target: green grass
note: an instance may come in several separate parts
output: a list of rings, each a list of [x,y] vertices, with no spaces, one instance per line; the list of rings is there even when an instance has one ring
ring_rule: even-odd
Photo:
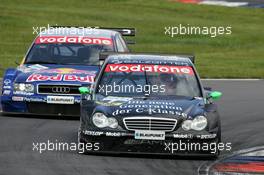
[[[77,0],[70,2],[62,0],[45,1],[41,0],[20,1],[16,0],[8,1],[0,0],[0,76],[2,76],[5,68],[15,66],[15,60],[21,60],[35,37],[32,33],[33,31],[32,26],[47,26],[47,24],[91,26],[124,27],[136,27],[138,32],[136,38],[137,45],[131,46],[132,51],[145,52],[194,53],[196,56],[196,66],[201,76],[205,78],[264,78],[264,9],[238,8],[234,8],[199,5],[183,4],[172,2],[165,0],[148,1],[138,0],[114,0],[110,1],[102,0],[91,1]],[[164,34],[164,26],[178,26],[179,24],[195,26],[232,26],[232,34],[211,38],[210,36],[198,35],[194,35],[176,36],[172,38]]]

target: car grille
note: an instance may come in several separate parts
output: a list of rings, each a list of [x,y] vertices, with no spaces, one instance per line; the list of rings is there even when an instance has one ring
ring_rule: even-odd
[[[151,130],[168,131],[172,131],[175,129],[177,122],[177,120],[175,119],[162,118],[148,117],[128,117],[123,119],[124,124],[126,128],[126,129],[131,130]]]
[[[78,88],[81,86],[77,85],[38,85],[38,94],[56,94],[73,95],[78,95],[80,94]]]

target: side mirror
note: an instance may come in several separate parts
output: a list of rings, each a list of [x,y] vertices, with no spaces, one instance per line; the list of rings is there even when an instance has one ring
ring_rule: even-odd
[[[221,92],[217,91],[213,91],[209,93],[208,96],[210,98],[214,100],[217,100],[221,98],[222,94]]]
[[[86,87],[80,87],[79,90],[80,94],[91,94],[91,92],[90,88]]]
[[[204,90],[208,91],[212,91],[212,88],[210,87],[204,87]]]

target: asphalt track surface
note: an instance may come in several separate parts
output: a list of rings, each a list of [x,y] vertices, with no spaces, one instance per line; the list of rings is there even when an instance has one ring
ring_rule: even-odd
[[[48,142],[46,140],[68,142],[77,142],[77,136],[78,120],[68,120],[67,118],[55,119],[46,117],[42,118],[32,117],[20,117],[0,116],[0,175],[48,175],[56,175],[60,174],[67,175],[85,174],[116,175],[136,175],[134,174],[144,175],[185,174],[196,174],[198,168],[205,160],[201,159],[169,158],[136,156],[130,157],[125,156],[93,155],[84,155],[78,154],[74,151],[69,151],[45,152],[41,154],[33,149],[32,143],[41,142]],[[224,94],[222,100],[218,102],[222,120],[222,130],[223,142],[232,142],[232,151],[258,146],[264,145],[264,135],[263,128],[264,118],[263,114],[264,106],[264,80],[258,81],[205,81],[204,84],[220,91]],[[223,152],[222,156],[231,153],[229,152]]]

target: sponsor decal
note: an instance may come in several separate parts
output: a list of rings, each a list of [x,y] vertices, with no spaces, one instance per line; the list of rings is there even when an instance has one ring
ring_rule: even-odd
[[[185,118],[188,116],[183,112],[183,111],[182,107],[178,106],[176,106],[176,104],[172,102],[164,102],[146,101],[128,101],[128,102],[124,104],[120,104],[119,108],[115,110],[112,114],[114,116],[128,114],[132,112],[139,113],[137,114],[147,113],[151,115],[154,114],[165,114],[181,116]]]
[[[126,102],[131,100],[134,98],[124,97],[120,97],[108,96],[106,97],[101,101],[109,103],[119,102],[123,103],[121,102]]]
[[[24,97],[13,96],[12,99],[12,101],[19,101],[20,102],[24,100]]]
[[[11,89],[11,86],[3,86],[3,89]]]
[[[211,139],[216,138],[216,134],[210,134],[200,135],[196,135],[196,136],[192,134],[173,134],[173,137],[176,138],[186,139],[190,139],[195,137],[199,139]]]
[[[16,95],[22,95],[29,96],[34,95],[34,93],[24,92],[26,91],[14,91],[13,94]]]
[[[132,139],[128,139],[124,141],[124,144],[127,145],[139,145],[146,144],[150,145],[163,146],[166,141],[164,140],[165,141],[161,140],[163,141],[159,140],[138,140]]]
[[[12,90],[4,90],[3,93],[3,95],[10,95],[11,91]]]
[[[11,82],[11,80],[9,79],[5,79],[3,82],[5,86],[9,86]]]
[[[194,137],[193,136],[192,134],[173,134],[173,137],[176,138],[186,139],[190,139]]]
[[[45,69],[48,69],[48,67],[43,66],[39,64],[33,64],[35,65],[25,66],[20,66],[19,65],[18,70],[23,72],[26,73],[30,72],[37,71]]]
[[[117,132],[106,132],[105,135],[107,136],[120,137],[121,135],[121,133]]]
[[[135,133],[135,139],[150,140],[165,140],[165,132],[163,131],[157,131],[141,130],[136,130]]]
[[[142,72],[146,71],[147,72],[151,72],[156,73],[154,72],[160,73],[179,74],[183,74],[194,75],[194,73],[192,67],[188,66],[180,66],[162,65],[144,64],[138,64],[140,65],[134,64],[108,64],[105,69],[105,72]]]
[[[134,98],[124,97],[118,97],[112,96],[108,96],[104,98],[103,101],[112,101],[110,102],[119,101],[126,101],[124,102],[132,100]]]
[[[49,69],[48,68],[48,67],[38,64],[33,64],[35,65],[31,65],[27,67],[35,70]]]
[[[82,132],[86,135],[96,136],[100,136],[104,133],[100,131],[90,131],[86,130]]]
[[[216,134],[207,134],[205,135],[198,135],[195,137],[202,139],[209,139],[216,138]]]
[[[115,110],[112,114],[114,116],[120,115],[127,114],[131,113],[132,111],[139,114],[146,113],[150,114],[148,115],[159,114],[165,114],[172,115],[181,116],[185,118],[187,118],[187,115],[184,113],[179,112],[179,111],[163,109],[144,108],[134,108],[132,109],[119,109]],[[133,110],[134,109],[136,110]]]
[[[82,101],[79,99],[75,99],[75,103],[80,103]]]
[[[74,81],[88,83],[93,83],[94,81],[94,77],[96,76],[92,75],[81,76],[77,75],[71,75],[65,74],[67,75],[62,74],[52,75],[33,74],[27,78],[26,82],[45,81]]]
[[[45,99],[38,98],[34,98],[26,97],[25,96],[24,101],[29,102],[46,102]]]
[[[116,102],[110,103],[106,102],[96,101],[97,104],[105,106],[119,106],[123,103],[121,102]]]
[[[47,103],[52,104],[74,104],[74,97],[58,96],[47,96]]]
[[[40,36],[35,40],[35,44],[41,44],[58,43],[69,43],[86,44],[91,44],[108,45],[112,45],[112,40],[109,38],[95,38],[79,36]]]
[[[158,60],[148,60],[148,66],[149,64],[158,65],[167,65],[182,66],[186,66],[186,62],[182,61],[181,62],[182,57],[176,56],[169,56],[169,59],[166,59],[166,57],[163,58]],[[146,60],[142,59],[143,60],[135,60],[129,55],[123,55],[122,58],[127,58],[127,60],[120,60],[118,56],[114,58],[109,61],[109,64],[141,64],[146,64]],[[142,58],[144,58],[143,56]]]

